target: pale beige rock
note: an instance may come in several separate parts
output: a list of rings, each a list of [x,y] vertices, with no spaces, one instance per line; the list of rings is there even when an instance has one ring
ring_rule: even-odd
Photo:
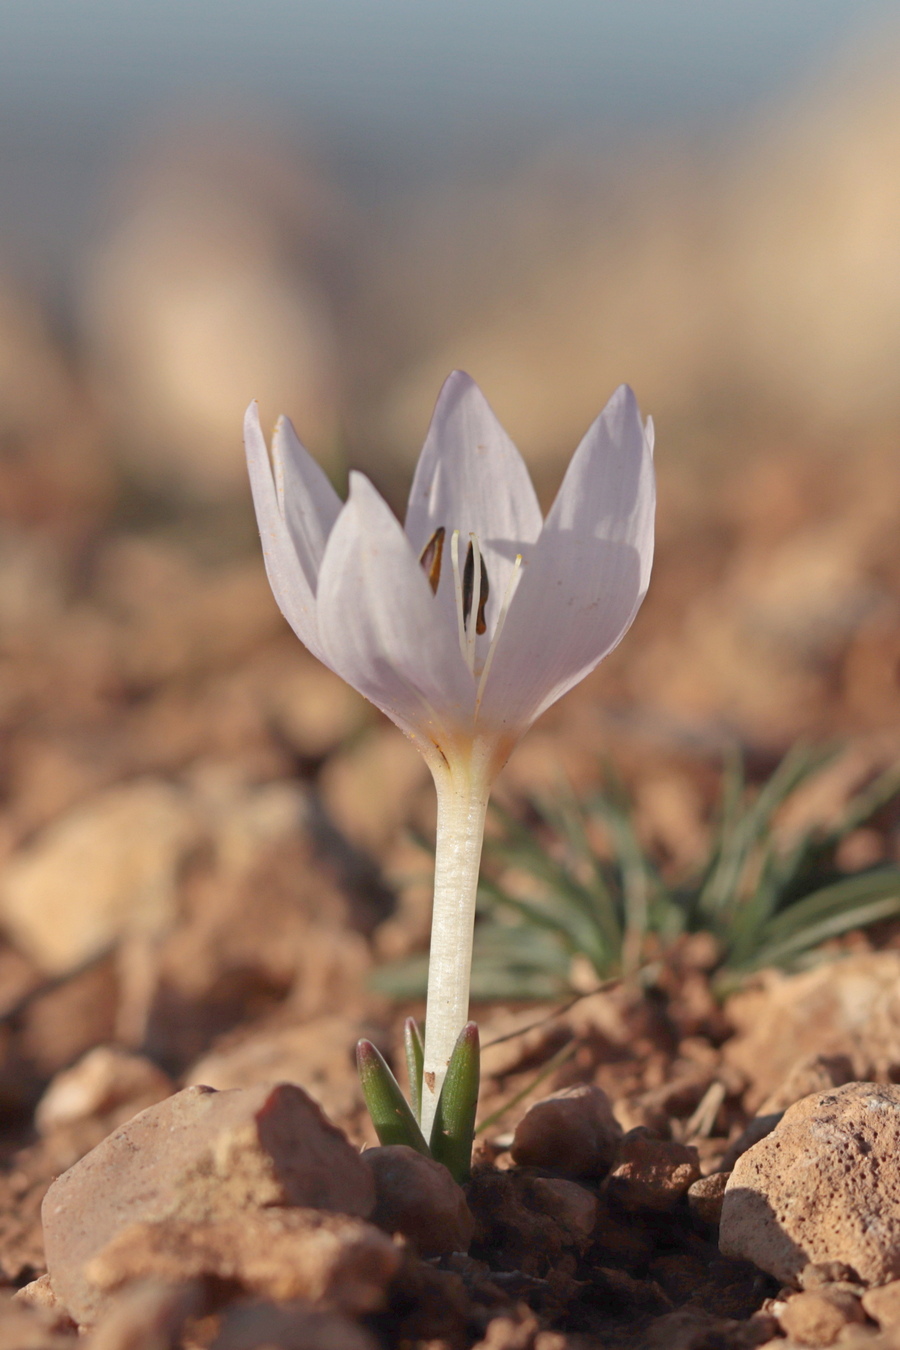
[[[835,1342],[847,1326],[865,1323],[866,1317],[859,1299],[848,1293],[824,1289],[798,1293],[788,1300],[779,1319],[782,1329],[795,1341],[802,1345],[817,1346],[829,1346]]]
[[[46,1134],[59,1127],[97,1115],[105,1115],[126,1108],[129,1116],[171,1095],[174,1085],[167,1075],[147,1058],[115,1046],[98,1046],[86,1054],[78,1063],[56,1075],[46,1090],[36,1109],[35,1122],[40,1132]]]
[[[888,1329],[900,1328],[900,1280],[895,1280],[886,1284],[867,1290],[862,1297],[862,1306],[867,1315],[875,1320],[882,1327]]]
[[[117,1235],[87,1263],[86,1276],[91,1285],[107,1293],[136,1279],[151,1279],[165,1283],[209,1277],[236,1282],[246,1293],[278,1301],[304,1299],[353,1314],[372,1312],[383,1305],[386,1289],[401,1264],[401,1251],[382,1231],[357,1218],[298,1208],[271,1208],[198,1223],[173,1219],[130,1225]]]
[[[663,1212],[673,1209],[688,1190],[700,1177],[699,1157],[695,1147],[672,1141],[659,1139],[641,1126],[625,1134],[619,1144],[607,1184],[609,1197],[622,1208],[631,1212],[646,1210]]]
[[[607,1095],[598,1087],[586,1085],[561,1091],[532,1105],[516,1126],[511,1152],[516,1164],[544,1167],[571,1176],[603,1176],[609,1171],[622,1130],[614,1116]]]
[[[317,1105],[298,1086],[282,1085],[218,1093],[203,1087],[191,1087],[144,1111],[108,1137],[50,1187],[42,1208],[47,1263],[54,1291],[79,1323],[94,1321],[100,1302],[83,1274],[86,1263],[125,1228],[137,1222],[158,1222],[164,1219],[203,1223],[271,1206],[309,1206],[366,1216],[374,1205],[373,1177],[343,1135],[325,1119]]]
[[[361,1155],[363,1163],[370,1168],[374,1181],[376,1200],[371,1221],[389,1233],[399,1232],[413,1241],[421,1255],[429,1257],[467,1251],[474,1232],[474,1221],[463,1192],[443,1165],[402,1144],[368,1149]]]
[[[170,784],[147,778],[103,791],[46,828],[38,837],[8,863],[0,879],[0,919],[21,949],[47,974],[60,974],[72,970],[104,950],[127,933],[160,937],[176,918],[176,885],[179,872],[199,834],[187,793]]]
[[[806,1098],[790,1107],[775,1130],[738,1159],[725,1191],[719,1244],[724,1255],[751,1260],[785,1284],[796,1283],[808,1263],[840,1262],[853,1269],[864,1283],[881,1284],[900,1276],[900,1086],[853,1083]]]

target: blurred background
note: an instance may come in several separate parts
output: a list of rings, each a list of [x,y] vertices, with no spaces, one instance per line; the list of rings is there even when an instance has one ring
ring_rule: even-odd
[[[363,977],[374,961],[422,948],[429,897],[404,827],[431,828],[432,796],[424,765],[400,736],[304,653],[277,613],[263,575],[238,436],[244,407],[257,397],[268,428],[283,411],[335,480],[362,466],[400,509],[440,382],[454,366],[470,371],[519,445],[548,504],[574,446],[617,384],[627,379],[656,423],[661,492],[658,563],[648,602],[622,648],[524,740],[499,790],[508,797],[567,775],[577,788],[596,781],[601,753],[612,748],[635,793],[641,831],[678,861],[701,845],[711,798],[709,767],[734,740],[765,769],[798,737],[843,737],[849,749],[835,794],[897,756],[900,590],[897,519],[900,441],[900,24],[889,0],[574,0],[436,4],[400,0],[6,0],[0,8],[0,699],[0,1002],[19,1019],[2,1080],[10,1103],[28,1104],[53,1073],[98,1040],[143,1048],[180,1074],[231,1028],[291,1001],[293,1019],[338,1018],[337,1043],[319,1027],[303,1054],[319,1053],[324,1078],[366,998]],[[889,837],[857,840],[857,862],[884,856]],[[341,1058],[343,1108],[356,1092]]]

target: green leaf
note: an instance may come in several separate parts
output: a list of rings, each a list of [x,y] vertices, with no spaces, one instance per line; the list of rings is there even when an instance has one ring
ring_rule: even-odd
[[[381,1054],[369,1040],[359,1040],[357,1047],[357,1065],[364,1099],[381,1145],[407,1145],[428,1157],[430,1152],[417,1122],[392,1072]]]
[[[408,1017],[404,1026],[404,1041],[412,1111],[417,1121],[421,1122],[422,1084],[424,1061],[424,1049],[422,1035],[414,1018]]]
[[[479,1091],[480,1071],[480,1049],[478,1029],[474,1022],[469,1022],[461,1031],[451,1056],[438,1104],[430,1141],[432,1156],[447,1167],[456,1181],[461,1183],[468,1179],[470,1172],[475,1119]]]

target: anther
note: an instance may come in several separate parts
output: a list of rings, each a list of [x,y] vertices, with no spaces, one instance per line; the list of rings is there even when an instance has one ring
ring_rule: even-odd
[[[433,593],[437,592],[440,579],[444,540],[446,532],[445,527],[441,526],[433,534],[423,549],[419,559],[420,564],[425,572]]]
[[[473,605],[474,591],[475,551],[471,539],[467,550],[463,572],[462,590],[463,622],[467,629]],[[479,553],[480,575],[479,596],[475,624],[475,631],[479,636],[486,631],[485,609],[489,596],[489,581],[483,555]]]

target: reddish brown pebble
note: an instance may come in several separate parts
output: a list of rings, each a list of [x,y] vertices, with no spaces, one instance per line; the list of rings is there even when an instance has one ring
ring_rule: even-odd
[[[272,1206],[306,1206],[366,1216],[374,1206],[373,1176],[341,1132],[328,1122],[317,1105],[298,1086],[283,1085],[217,1093],[205,1087],[189,1088],[144,1111],[117,1130],[59,1178],[48,1190],[42,1209],[47,1264],[54,1292],[78,1323],[87,1324],[95,1319],[100,1301],[83,1274],[86,1263],[129,1224],[173,1218],[201,1222]]]
[[[671,1210],[700,1177],[699,1157],[695,1148],[679,1143],[659,1139],[642,1127],[638,1127],[624,1136],[619,1145],[607,1185],[610,1199],[623,1209],[631,1212],[645,1210],[662,1212]]]
[[[511,1150],[512,1157],[516,1164],[542,1167],[571,1176],[603,1177],[609,1171],[622,1130],[615,1118],[605,1092],[598,1087],[586,1085],[566,1090],[533,1104],[517,1125]]]
[[[788,1109],[777,1128],[738,1159],[725,1192],[719,1243],[724,1255],[750,1260],[784,1284],[796,1284],[808,1263],[843,1262],[866,1284],[883,1284],[900,1276],[900,1086],[853,1083],[805,1098]]]
[[[420,1254],[428,1257],[467,1251],[474,1231],[474,1221],[463,1192],[443,1165],[402,1144],[368,1149],[362,1155],[362,1161],[371,1171],[374,1180],[376,1200],[371,1220],[388,1233],[399,1232],[413,1241]]]
[[[817,1346],[829,1346],[835,1342],[847,1326],[866,1322],[865,1314],[858,1298],[840,1291],[823,1290],[798,1293],[789,1299],[779,1319],[782,1328],[792,1340],[802,1345]]]

